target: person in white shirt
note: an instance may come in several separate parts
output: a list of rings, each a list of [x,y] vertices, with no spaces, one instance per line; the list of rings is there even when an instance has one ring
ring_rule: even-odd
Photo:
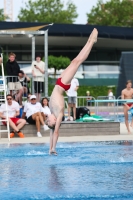
[[[43,118],[43,112],[42,108],[41,103],[36,101],[36,97],[35,95],[31,95],[30,97],[30,101],[32,102],[27,103],[24,107],[24,111],[22,117],[24,119],[26,115],[26,121],[30,124],[36,124],[37,131],[37,135],[38,137],[42,137],[42,134],[40,132],[40,125],[42,124],[45,131],[50,129],[47,127],[49,126],[45,125]]]
[[[13,99],[11,95],[9,93],[6,97],[7,103],[7,110],[6,108],[6,104],[2,104],[0,108],[0,118],[3,118],[1,119],[6,120],[7,113],[8,111],[8,118],[10,127],[14,130],[10,132],[10,138],[14,137],[15,135],[15,133],[17,133],[19,137],[23,138],[24,136],[24,134],[19,130],[26,124],[26,120],[24,119],[17,118],[17,117],[19,114],[19,104],[15,101],[13,101]],[[3,121],[3,124],[6,125],[6,121]]]
[[[113,100],[114,98],[114,96],[111,88],[110,90],[109,88],[108,93],[108,98],[109,100]],[[110,102],[109,101],[108,106],[113,106],[114,104]]]
[[[70,117],[71,107],[73,110],[73,120],[76,120],[76,105],[77,95],[77,91],[79,87],[79,84],[78,79],[74,78],[71,80],[71,86],[70,88],[66,93],[68,97],[68,121],[70,121]]]
[[[49,102],[48,98],[44,97],[41,102],[43,110],[43,112],[46,117],[51,114],[51,112],[49,106]]]
[[[37,98],[37,101],[40,102],[41,97],[41,93],[45,92],[44,91],[44,78],[45,68],[45,64],[41,59],[41,55],[39,54],[36,55],[36,60],[32,62],[32,75],[34,78],[34,91]]]

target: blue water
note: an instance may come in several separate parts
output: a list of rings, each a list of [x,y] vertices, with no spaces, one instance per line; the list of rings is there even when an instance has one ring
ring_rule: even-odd
[[[124,114],[122,114],[118,116],[118,121],[120,122],[124,122],[125,120]],[[128,116],[128,120],[130,123],[132,119],[132,115],[129,114]]]
[[[124,200],[128,199],[133,200],[133,145],[132,141],[126,141],[124,142],[121,141],[117,142],[96,142],[74,143],[58,143],[57,148],[58,152],[58,156],[52,156],[48,155],[48,144],[22,144],[0,145],[0,200],[32,200],[36,199],[43,200],[51,200],[49,199],[64,200],[68,199],[81,200],[85,199],[94,200]]]

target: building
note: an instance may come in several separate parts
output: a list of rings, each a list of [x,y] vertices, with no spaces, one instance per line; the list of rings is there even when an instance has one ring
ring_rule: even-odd
[[[77,76],[81,78],[109,79],[118,79],[119,73],[119,63],[122,50],[123,52],[133,51],[133,28],[120,27],[102,26],[87,25],[67,24],[54,24],[49,28],[48,35],[49,35],[48,40],[48,51],[49,55],[60,56],[60,55],[70,57],[68,58],[73,59],[79,52],[86,42],[89,35],[95,26],[98,30],[99,34],[98,41],[94,46],[87,60],[80,66],[79,71]],[[30,66],[31,62],[31,38],[27,37],[22,37],[18,35],[5,35],[7,36],[0,35],[0,42],[3,48],[5,53],[14,52],[17,56],[17,60],[21,67],[24,68]],[[23,28],[35,26],[43,25],[43,23],[16,22],[15,22],[0,22],[0,30],[19,28]],[[44,53],[43,36],[38,36],[35,38],[36,42],[36,52],[40,52]]]

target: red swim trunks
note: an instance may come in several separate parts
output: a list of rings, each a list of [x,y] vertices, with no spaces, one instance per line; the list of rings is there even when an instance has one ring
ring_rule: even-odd
[[[130,108],[132,105],[132,103],[127,103],[127,104]]]
[[[70,88],[71,84],[67,85],[66,85],[61,82],[61,78],[58,78],[56,82],[56,85],[59,85],[61,87],[66,91]]]
[[[16,125],[18,120],[20,119],[18,118],[10,118],[15,125]],[[1,122],[4,124],[2,125],[6,125],[6,122],[5,121]]]

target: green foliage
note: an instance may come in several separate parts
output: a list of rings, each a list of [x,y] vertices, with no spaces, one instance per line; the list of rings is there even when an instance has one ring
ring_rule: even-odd
[[[26,2],[25,4],[25,8],[21,8],[18,17],[19,21],[30,22],[37,22],[56,23],[70,23],[70,24],[74,23],[78,15],[76,11],[76,7],[71,1],[67,2],[66,6],[64,4],[64,2],[60,0],[33,0],[28,0],[27,4]],[[64,6],[67,7],[65,9]]]
[[[107,96],[108,94],[108,90],[111,89],[112,89],[113,94],[115,95],[116,93],[116,87],[109,88],[108,86],[80,86],[78,90],[78,96],[86,96],[86,91],[90,91],[90,95],[96,98],[99,96]]]
[[[111,0],[105,3],[104,4],[102,0],[99,0],[95,8],[94,5],[90,13],[88,14],[87,12],[87,18],[88,24],[93,24],[109,26],[121,26],[132,27],[133,25],[133,1],[125,0]]]
[[[49,56],[48,57],[48,68],[54,68],[54,74],[56,74],[56,70],[65,69],[70,63],[70,59],[67,57],[62,57],[64,56],[56,57],[51,55]]]
[[[4,10],[2,9],[0,9],[0,21],[7,21],[5,20],[9,19],[9,17],[4,15]]]
[[[109,88],[108,86],[84,86],[80,85],[78,91],[78,96],[86,96],[86,91],[90,91],[90,95],[96,98],[99,96],[107,96],[108,94],[108,90],[111,89],[112,89],[112,91],[115,97],[116,93],[116,87]],[[49,78],[48,90],[49,96],[50,96],[54,87],[54,82],[52,78]],[[64,95],[65,96],[66,96],[65,92]]]
[[[51,96],[51,94],[55,85],[53,85],[53,83],[52,78],[49,78],[48,83],[48,96]]]

